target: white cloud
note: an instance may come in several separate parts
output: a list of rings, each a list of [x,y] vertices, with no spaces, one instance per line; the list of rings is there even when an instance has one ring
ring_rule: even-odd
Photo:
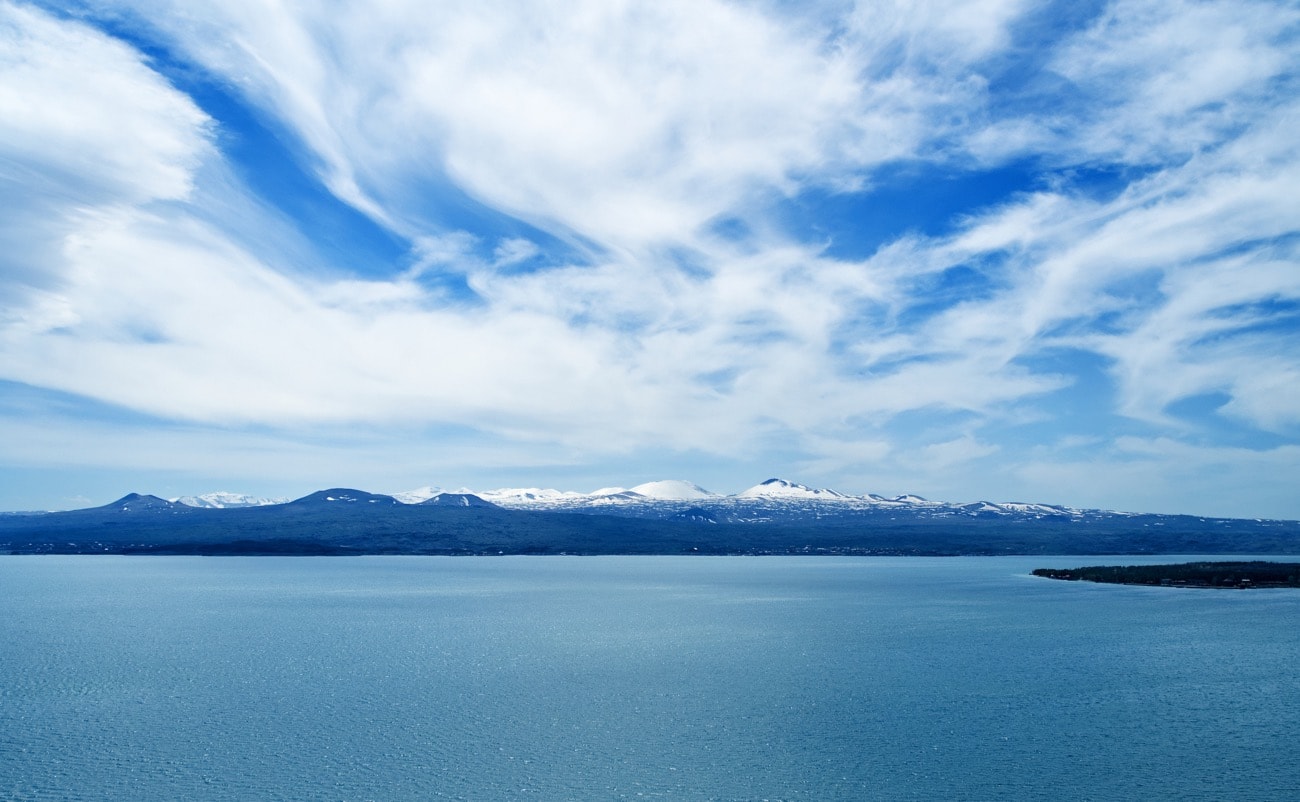
[[[1275,90],[1270,81],[1295,70],[1298,57],[1292,36],[1300,15],[1293,5],[1268,2],[1205,3],[1187,0],[1122,0],[1112,3],[1089,29],[1060,51],[1052,66],[1090,97],[1090,114],[1072,140],[1093,153],[1132,163],[1165,163],[1182,159],[1231,135],[1260,103],[1267,104]]]
[[[0,376],[169,418],[219,426],[459,425],[532,450],[570,459],[660,449],[747,456],[778,452],[829,478],[881,470],[962,469],[1010,456],[983,429],[1070,385],[1073,376],[1031,368],[1041,354],[1079,348],[1109,360],[1121,413],[1175,433],[1169,407],[1193,395],[1226,393],[1222,414],[1281,433],[1300,422],[1288,398],[1300,397],[1300,349],[1269,305],[1300,301],[1295,269],[1298,109],[1275,85],[1295,70],[1294,9],[1277,5],[1120,3],[1042,60],[1073,88],[1054,105],[990,105],[990,66],[1014,57],[1023,2],[861,4],[845,17],[782,18],[790,9],[711,2],[535,4],[390,2],[326,9],[235,0],[219,4],[103,4],[145,17],[171,49],[255,103],[334,193],[410,243],[409,262],[354,276],[314,269],[257,209],[214,148],[214,123],[130,47],[88,27],[21,6],[0,5],[0,179],[15,190],[0,216],[0,237],[13,244],[0,285]],[[991,164],[1031,153],[1047,168],[1138,167],[1151,171],[1113,194],[1082,192],[1069,172],[964,222],[952,236],[899,238],[866,259],[836,258],[783,232],[775,201],[805,189],[865,187],[875,167],[897,160]],[[573,246],[573,263],[557,265],[534,239],[460,229],[431,198],[448,191],[542,228]],[[959,412],[963,429],[937,427],[912,440],[889,429],[900,414]],[[970,297],[935,299],[942,271],[961,265],[988,278]],[[736,242],[709,232],[722,219],[743,221]],[[437,286],[446,277],[465,277],[473,298]]]
[[[187,96],[177,91],[146,65],[138,52],[84,25],[54,20],[31,8],[0,3],[0,142],[7,167],[0,177],[21,183],[27,191],[39,188],[51,193],[116,202],[140,202],[158,199],[182,199],[191,192],[193,171],[214,152],[210,140],[210,120]]]
[[[48,310],[61,305],[57,297],[31,293],[52,290],[58,285],[50,264],[56,260],[62,237],[75,228],[82,210],[101,204],[134,204],[183,199],[193,190],[193,171],[213,154],[210,120],[192,102],[147,67],[138,52],[84,25],[57,21],[31,8],[0,2],[0,229],[0,302],[9,307],[31,302]]]
[[[1300,152],[1291,131],[1300,119],[1293,104],[1265,110],[1249,129],[1215,149],[1149,175],[1106,202],[1061,192],[1038,192],[970,221],[967,228],[947,241],[912,241],[905,258],[929,271],[1000,258],[990,270],[1003,286],[989,296],[953,305],[912,330],[867,343],[860,351],[869,364],[912,358],[923,353],[960,355],[957,363],[1028,357],[1060,347],[1089,350],[1112,360],[1122,414],[1163,425],[1174,425],[1166,410],[1180,399],[1211,392],[1226,392],[1233,398],[1223,409],[1253,426],[1282,431],[1296,422],[1282,398],[1300,396],[1294,377],[1300,372],[1300,359],[1285,304],[1300,302],[1300,280],[1294,268],[1299,201],[1292,189],[1300,179]]]
[[[887,14],[866,3],[848,19],[803,25],[761,8],[717,2],[515,4],[495,2],[425,4],[396,0],[377,6],[333,8],[328,15],[300,7],[237,1],[217,5],[153,4],[141,16],[197,61],[236,85],[303,142],[338,196],[407,236],[429,235],[439,222],[421,215],[418,199],[430,184],[451,181],[475,199],[564,236],[574,235],[614,248],[688,239],[716,216],[741,214],[763,205],[769,193],[793,192],[808,182],[844,187],[862,183],[853,174],[890,160],[915,155],[983,101],[984,85],[970,67],[1003,44],[1023,2],[926,3]],[[887,57],[901,41],[909,52],[904,60]]]
[[[955,467],[965,465],[975,460],[995,454],[1000,450],[997,446],[981,442],[970,434],[959,438],[939,443],[934,443],[921,447],[915,456],[907,458],[903,462],[910,463],[918,472],[939,473],[950,471]]]
[[[903,74],[914,80],[925,78],[936,81],[936,90],[943,94],[949,90],[938,89],[938,80],[948,87],[974,64],[1007,48],[1011,40],[1010,27],[1031,5],[1023,0],[982,0],[975,2],[955,0],[859,0],[841,24],[846,30],[845,37],[857,50],[872,76]]]
[[[501,241],[493,251],[494,267],[504,267],[514,265],[528,260],[540,254],[541,250],[536,244],[529,240],[520,238],[509,238]]]

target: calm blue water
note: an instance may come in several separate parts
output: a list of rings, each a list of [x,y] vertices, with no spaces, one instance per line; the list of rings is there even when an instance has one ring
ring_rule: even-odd
[[[0,798],[49,800],[750,799],[865,800],[944,799],[1300,799],[1300,592],[1154,589],[1058,582],[1028,577],[1030,568],[1135,561],[1131,558],[211,558],[0,557]]]

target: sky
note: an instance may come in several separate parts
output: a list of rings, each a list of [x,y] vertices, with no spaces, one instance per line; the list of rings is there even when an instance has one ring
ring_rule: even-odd
[[[1300,519],[1300,13],[1296,2],[935,0],[854,2],[656,0],[296,2],[292,0],[0,2],[0,509],[61,509],[102,504],[133,490],[171,497],[220,490],[290,498],[335,485],[388,493],[420,487],[596,489],[675,477],[727,494],[775,476],[848,493],[915,494],[946,501],[1032,501],[1135,511]]]

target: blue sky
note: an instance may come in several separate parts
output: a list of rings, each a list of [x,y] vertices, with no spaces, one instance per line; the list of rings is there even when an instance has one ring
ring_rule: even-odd
[[[837,490],[1233,516],[1300,518],[1300,7],[1288,2],[759,2],[373,3],[156,2],[0,3],[0,509],[64,508],[103,503],[131,490],[174,496],[216,490],[291,496],[342,484],[385,493],[419,487],[549,486],[581,490],[674,477],[733,493],[773,475]]]

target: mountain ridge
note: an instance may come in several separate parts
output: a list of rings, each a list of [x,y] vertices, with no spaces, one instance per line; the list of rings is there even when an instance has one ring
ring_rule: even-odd
[[[1058,514],[1085,511],[1064,505],[1017,502],[936,502],[914,494],[906,494],[890,497],[873,494],[854,495],[827,488],[817,488],[779,478],[771,478],[731,495],[715,493],[686,480],[677,479],[646,482],[628,489],[619,486],[605,487],[589,492],[533,487],[508,488],[480,491],[465,488],[455,491],[445,491],[435,486],[390,494],[405,503],[419,503],[440,493],[451,492],[474,495],[499,506],[514,509],[560,509],[579,511],[585,508],[597,508],[607,512],[616,505],[654,504],[664,502],[734,503],[743,499],[759,501],[822,501],[861,505],[946,507],[952,509],[989,504],[988,508]]]
[[[753,492],[721,496],[677,479],[639,487],[660,496],[696,496],[685,498],[658,498],[622,488],[605,488],[590,494],[532,488],[475,493],[439,491],[418,503],[405,503],[396,496],[348,488],[323,489],[286,503],[224,508],[191,506],[135,492],[100,507],[32,515],[0,516],[0,553],[280,555],[408,554],[413,555],[584,554],[846,555],[1143,554],[1300,554],[1300,522],[1114,512],[1018,502],[939,503],[914,496],[852,496],[780,480],[766,480]]]
[[[169,499],[135,492],[102,506],[169,504],[176,508],[223,509],[282,506],[288,504],[327,503],[330,498],[346,502],[348,495],[383,504],[418,505],[441,495],[445,504],[457,497],[474,497],[479,502],[507,509],[607,514],[629,517],[679,517],[690,507],[700,506],[730,516],[735,522],[761,522],[796,514],[820,512],[822,517],[852,510],[884,510],[935,515],[995,515],[1009,517],[1167,516],[1172,514],[1075,507],[1062,504],[1034,502],[936,501],[911,493],[887,497],[872,493],[854,495],[827,488],[817,488],[775,477],[733,494],[714,493],[686,480],[676,479],[645,482],[629,489],[613,485],[588,492],[531,487],[478,491],[465,488],[450,490],[435,486],[383,494],[348,488],[329,488],[294,499],[265,497],[221,491]],[[1206,516],[1186,516],[1202,520],[1283,520],[1254,518],[1241,519]],[[24,511],[22,515],[49,514],[41,511]]]
[[[0,554],[398,555],[673,555],[875,555],[908,556],[1024,554],[1300,554],[1300,522],[1205,519],[1184,516],[1084,514],[1078,516],[993,512],[985,508],[900,507],[813,500],[723,498],[712,500],[636,501],[571,509],[511,509],[453,494],[429,504],[404,504],[386,495],[320,491],[297,503],[224,509],[188,507],[154,497],[134,496],[97,508],[23,516],[0,516]]]

